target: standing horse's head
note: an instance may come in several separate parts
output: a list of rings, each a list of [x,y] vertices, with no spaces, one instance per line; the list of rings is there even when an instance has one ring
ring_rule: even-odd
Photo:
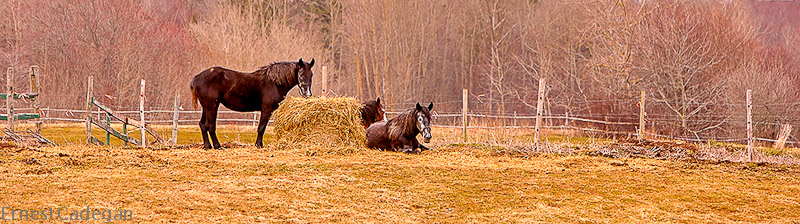
[[[429,143],[431,138],[432,138],[430,121],[431,119],[431,112],[433,108],[433,104],[432,102],[426,107],[421,106],[419,102],[418,102],[414,111],[417,118],[417,126],[422,134],[424,143]]]
[[[312,84],[312,79],[313,75],[312,68],[315,62],[315,61],[312,57],[312,61],[309,63],[304,62],[302,58],[300,58],[297,64],[296,71],[298,81],[298,85],[300,93],[300,95],[304,97],[308,97],[312,96],[311,86]]]

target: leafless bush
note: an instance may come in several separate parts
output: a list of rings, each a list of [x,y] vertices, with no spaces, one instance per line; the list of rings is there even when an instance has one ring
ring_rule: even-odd
[[[138,100],[138,78],[151,79],[149,100],[153,102],[166,102],[163,98],[173,99],[172,94],[155,94],[165,89],[169,89],[184,82],[171,74],[187,73],[190,66],[192,46],[191,42],[180,24],[155,19],[136,2],[128,1],[113,1],[82,0],[80,1],[13,1],[9,3],[18,22],[24,24],[17,32],[24,37],[14,41],[12,48],[28,49],[30,53],[21,61],[13,62],[19,67],[26,67],[32,64],[40,65],[42,69],[41,84],[43,91],[43,104],[49,107],[74,107],[84,101],[86,78],[91,75],[96,77],[95,89],[100,95],[107,94],[118,98],[114,100],[105,99],[106,103],[115,106],[130,106]],[[16,83],[27,83],[27,77],[17,74]]]
[[[753,162],[774,164],[787,165],[796,165],[800,164],[800,160],[795,155],[785,154],[770,155],[758,150],[753,158],[755,159],[751,161],[749,155],[745,153],[745,149],[736,150],[726,147],[707,145],[699,145],[698,151],[694,153],[694,157],[701,160],[725,162]]]
[[[189,29],[199,45],[202,56],[196,70],[184,78],[187,83],[196,72],[211,66],[221,66],[237,70],[250,71],[266,65],[275,61],[294,60],[305,57],[306,61],[313,58],[323,65],[329,64],[328,55],[317,32],[313,30],[308,30],[305,21],[289,21],[285,18],[283,13],[269,13],[278,6],[259,2],[237,4],[233,3],[223,3],[216,5],[212,5],[208,15],[197,17],[197,23],[189,24]],[[314,82],[318,84],[321,80],[321,66],[315,66]],[[319,85],[315,85],[315,92],[318,92]],[[335,69],[331,66],[328,71]]]

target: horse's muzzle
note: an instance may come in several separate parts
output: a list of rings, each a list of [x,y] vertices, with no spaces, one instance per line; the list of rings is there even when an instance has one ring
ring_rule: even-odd
[[[299,89],[300,95],[306,98],[311,97],[312,95],[311,87],[309,86],[303,87],[305,86],[299,86]]]
[[[432,139],[432,135],[429,130],[424,130],[426,131],[423,131],[422,135],[424,143],[430,143],[431,137]]]

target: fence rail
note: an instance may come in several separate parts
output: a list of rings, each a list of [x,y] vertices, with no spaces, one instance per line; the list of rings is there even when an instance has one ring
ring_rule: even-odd
[[[791,125],[800,125],[800,119],[781,117],[773,114],[769,115],[754,116],[751,112],[753,106],[775,105],[779,106],[792,105],[800,105],[800,103],[778,104],[758,104],[751,101],[751,91],[747,89],[746,102],[740,103],[717,103],[713,105],[726,107],[731,110],[740,110],[734,107],[742,106],[742,115],[725,115],[711,114],[691,116],[672,114],[646,114],[646,106],[659,105],[657,100],[647,101],[645,91],[641,91],[641,96],[634,99],[589,100],[575,104],[587,104],[601,102],[626,102],[638,107],[638,111],[629,113],[611,112],[604,114],[580,114],[564,109],[563,114],[551,113],[545,110],[544,102],[547,98],[546,83],[544,79],[540,79],[535,110],[526,114],[492,113],[468,107],[470,98],[480,104],[486,101],[464,89],[462,93],[462,100],[438,102],[449,105],[462,105],[461,111],[452,111],[435,115],[434,127],[461,128],[464,134],[463,139],[467,142],[467,131],[477,129],[495,130],[506,129],[532,129],[534,133],[534,144],[538,144],[541,129],[554,129],[579,131],[586,133],[598,133],[606,135],[623,135],[640,138],[652,137],[696,142],[709,141],[747,143],[747,151],[752,156],[753,144],[758,141],[779,145],[788,144],[799,145],[798,134],[791,135]],[[174,108],[160,107],[145,107],[145,81],[141,80],[139,107],[124,107],[93,110],[90,103],[85,109],[47,108],[39,108],[38,104],[33,104],[33,108],[11,108],[15,97],[7,97],[6,106],[7,114],[14,112],[31,111],[40,118],[39,124],[46,123],[85,122],[89,126],[91,120],[103,121],[100,116],[107,116],[112,109],[121,109],[112,113],[128,117],[138,117],[144,127],[146,123],[155,124],[173,124],[173,136],[170,140],[174,143],[177,138],[177,124],[198,124],[203,111],[193,110],[182,110],[179,104],[180,95],[176,94]],[[683,122],[684,129],[686,122],[718,124],[728,123],[727,127],[738,127],[735,121],[747,127],[742,130],[723,130],[713,133],[723,133],[723,138],[702,136],[696,132],[691,136],[684,136],[691,131],[675,132],[666,128],[677,128],[671,125]],[[217,123],[226,124],[239,124],[252,125],[254,129],[260,120],[260,112],[239,112],[222,109],[218,113]],[[760,133],[752,131],[757,127],[783,126],[778,136],[754,136]],[[7,83],[7,96],[16,96],[12,88]],[[389,117],[398,115],[404,111],[391,111],[386,113]],[[90,86],[87,90],[87,100],[94,99]],[[117,119],[106,123],[121,123]],[[143,139],[146,130],[140,130]],[[762,119],[753,122],[753,117]],[[13,121],[9,121],[9,126],[13,126]],[[780,121],[774,118],[785,118]],[[91,132],[87,131],[87,135],[91,136]],[[534,104],[525,104],[530,107]],[[713,104],[700,104],[705,106]]]
[[[603,115],[591,115],[557,114],[540,117],[550,123],[557,123],[561,125],[544,125],[539,128],[553,130],[571,130],[612,135],[621,135],[635,137],[640,137],[635,129],[640,123],[630,122],[609,121],[594,119]],[[86,110],[55,108],[42,108],[42,120],[46,123],[74,123],[85,122],[84,115]],[[224,110],[219,110],[218,122],[225,124],[250,125],[255,127],[258,123],[260,118],[260,112],[240,112]],[[531,122],[537,118],[532,114],[516,115],[496,115],[468,113],[466,117],[473,123],[489,123],[487,122],[476,121],[476,119],[501,119],[508,123],[523,121]],[[704,142],[709,141],[746,143],[747,138],[691,138],[680,136],[669,136],[647,131],[646,135],[666,139],[671,139],[692,142]],[[150,110],[144,112],[148,117],[148,123],[157,124],[172,124],[177,121],[172,117],[175,111],[165,110]],[[472,130],[481,130],[523,129],[530,130],[536,129],[535,125],[528,124],[506,125],[489,125],[467,124],[466,128]],[[203,111],[187,110],[179,110],[178,124],[185,125],[193,125],[199,122],[199,116]],[[463,115],[459,113],[440,113],[435,116],[441,118],[460,118],[443,124],[434,124],[433,127],[448,128],[464,128],[460,121]],[[623,127],[633,131],[605,130],[593,126],[612,126],[618,129]],[[779,142],[775,139],[756,137],[755,140],[766,142]],[[387,117],[392,117],[404,112],[402,111],[386,111]],[[114,111],[119,114],[139,114],[141,111]],[[91,111],[93,116],[102,116],[106,112],[96,111]],[[799,145],[800,141],[786,141],[786,144]],[[629,119],[637,119],[636,115],[631,114],[625,117]],[[122,123],[113,119],[112,122],[117,124]],[[566,121],[573,121],[568,126]],[[582,121],[584,125],[575,124]],[[190,117],[197,114],[197,118]],[[271,125],[273,120],[268,120]]]

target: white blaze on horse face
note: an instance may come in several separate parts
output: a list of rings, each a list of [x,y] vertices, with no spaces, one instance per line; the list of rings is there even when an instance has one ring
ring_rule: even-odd
[[[382,108],[381,107],[381,111],[383,115],[383,121],[387,121],[386,113],[384,109]]]
[[[298,71],[298,78],[297,76],[298,82],[298,86],[301,97],[302,96],[307,98],[312,96],[310,79],[308,82],[310,83],[306,83],[306,80],[304,80],[302,75],[303,73],[302,69],[299,73]]]
[[[432,134],[430,132],[430,127],[424,123],[425,120],[423,116],[425,115],[421,114],[417,114],[418,118],[418,125],[421,133],[425,142],[430,142],[428,141],[432,138]]]
[[[310,85],[303,88],[301,85],[300,89],[301,87],[301,95],[303,95],[305,97],[310,97],[312,96],[311,89]]]
[[[423,119],[422,115],[419,115],[418,113],[418,122],[420,131],[424,131],[425,129],[425,124],[423,123],[424,119]]]

